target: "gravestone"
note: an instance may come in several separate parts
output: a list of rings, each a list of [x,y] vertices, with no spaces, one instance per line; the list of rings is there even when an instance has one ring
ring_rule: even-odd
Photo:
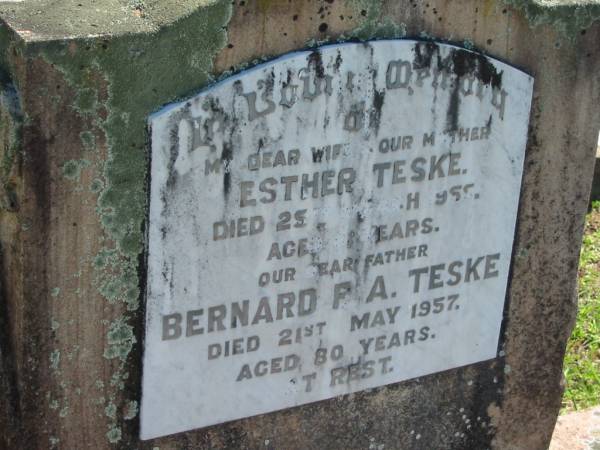
[[[598,118],[598,4],[476,1],[452,2],[273,1],[95,2],[1,2],[0,114],[2,163],[0,375],[3,397],[0,415],[4,448],[140,448],[546,449],[561,402],[563,353],[576,313],[575,287],[579,246],[592,176]]]
[[[141,420],[142,437],[154,437],[302,404],[392,383],[496,357],[513,241],[533,81],[531,77],[509,66],[456,47],[404,40],[325,46],[310,52],[292,54],[226,79],[197,96],[156,113],[150,120],[152,155],[148,241],[147,311]],[[220,400],[235,391],[236,405]]]

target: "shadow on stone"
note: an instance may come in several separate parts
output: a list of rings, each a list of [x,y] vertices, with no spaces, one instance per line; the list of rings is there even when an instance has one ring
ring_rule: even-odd
[[[589,208],[591,208],[591,202],[600,200],[600,147],[599,147],[596,155],[596,159],[593,179],[591,192],[590,197],[590,203]]]

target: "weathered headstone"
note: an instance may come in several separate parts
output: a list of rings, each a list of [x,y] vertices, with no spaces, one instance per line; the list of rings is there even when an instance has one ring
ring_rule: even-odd
[[[542,449],[547,447],[560,405],[562,357],[576,311],[574,292],[579,244],[591,181],[598,119],[598,4],[518,2],[250,1],[118,2],[0,2],[0,57],[1,296],[0,373],[3,399],[0,410],[2,445],[8,448],[139,448]]]

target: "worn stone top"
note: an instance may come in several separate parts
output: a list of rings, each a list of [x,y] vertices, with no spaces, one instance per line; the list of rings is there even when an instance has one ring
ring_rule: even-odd
[[[153,32],[191,13],[199,8],[215,3],[220,0],[4,0],[0,0],[0,18],[25,41],[41,41],[61,39],[109,36]],[[589,27],[593,21],[600,19],[600,0],[496,0],[499,2],[522,10],[533,25],[549,23],[566,32],[578,31]],[[339,0],[351,3],[357,0]],[[380,2],[373,0],[374,5]]]
[[[133,33],[154,32],[161,27],[189,14],[197,9],[215,2],[215,0],[58,0],[0,0],[0,18],[10,26],[23,40],[34,41],[119,35]]]

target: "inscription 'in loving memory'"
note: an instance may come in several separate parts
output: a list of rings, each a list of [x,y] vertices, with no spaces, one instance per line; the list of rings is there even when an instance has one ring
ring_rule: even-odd
[[[405,90],[410,97],[418,90],[425,87],[444,90],[452,89],[457,97],[456,102],[465,97],[473,96],[482,101],[486,98],[498,113],[500,120],[504,119],[505,110],[508,93],[500,84],[501,76],[485,60],[457,79],[457,71],[468,70],[464,66],[474,64],[465,53],[452,54],[432,60],[431,47],[425,44],[413,60],[394,59],[386,63],[385,82],[372,88],[380,96],[382,91]],[[235,94],[245,99],[247,120],[252,121],[272,114],[276,114],[279,108],[292,108],[299,102],[312,101],[321,96],[332,96],[340,92],[352,93],[356,88],[357,74],[352,71],[341,73],[339,66],[334,65],[330,72],[323,65],[320,52],[314,52],[309,55],[307,65],[299,69],[288,68],[287,78],[277,90],[274,84],[274,72],[267,73],[266,77],[256,81],[245,92],[244,81],[238,78],[233,84]],[[189,128],[178,132],[188,136],[188,151],[203,146],[213,146],[217,135],[221,135],[235,125],[216,98],[209,98],[203,106],[204,111],[200,116],[183,119],[178,126]],[[368,111],[366,100],[361,100],[352,104],[343,119],[344,131],[355,132],[361,130],[371,121],[376,121],[379,114],[377,100]],[[483,95],[488,88],[493,92],[491,96]],[[456,131],[456,127],[451,125],[449,131]],[[245,118],[237,115],[236,122]],[[334,91],[334,77],[337,92]]]
[[[141,438],[150,438],[295,406],[493,358],[496,354],[512,246],[533,79],[512,67],[476,53],[448,45],[403,40],[329,46],[310,52],[294,53],[230,77],[185,102],[169,106],[151,117],[152,155],[148,249],[147,314],[141,418]]]

